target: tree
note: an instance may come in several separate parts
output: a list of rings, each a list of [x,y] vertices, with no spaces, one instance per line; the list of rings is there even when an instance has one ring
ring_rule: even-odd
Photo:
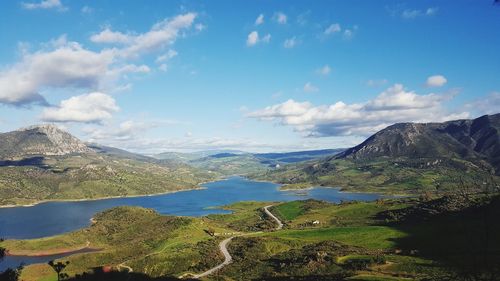
[[[6,249],[2,247],[0,247],[0,261],[2,261],[5,255],[5,253]],[[4,241],[4,239],[0,238],[0,243]]]
[[[2,272],[0,272],[0,280],[11,281],[17,281],[20,275],[23,265],[20,265],[18,268],[14,269],[10,269],[10,268]],[[6,253],[6,249],[2,247],[0,247],[0,263],[4,258]],[[4,241],[1,237],[0,239],[0,243]]]
[[[55,263],[52,259],[52,261],[49,261],[48,263],[53,269],[57,274],[57,280],[59,281],[64,278],[68,277],[68,275],[62,272],[70,262],[69,261],[63,262],[59,262]]]

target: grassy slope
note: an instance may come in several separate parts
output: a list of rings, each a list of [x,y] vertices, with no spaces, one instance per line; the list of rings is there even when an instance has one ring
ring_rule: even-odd
[[[485,179],[499,181],[498,177],[492,177],[490,173],[481,169],[473,164],[459,159],[441,159],[439,163],[425,159],[380,159],[360,161],[338,159],[333,159],[321,161],[314,161],[289,165],[279,169],[260,174],[253,174],[252,178],[282,183],[284,189],[298,189],[313,186],[327,186],[340,187],[345,190],[352,190],[364,192],[378,192],[402,194],[420,193],[424,191],[447,191],[455,189],[457,185],[463,182],[467,184],[482,184]]]
[[[0,205],[28,204],[46,200],[81,199],[93,199],[117,196],[127,196],[151,194],[195,188],[202,182],[214,179],[213,175],[195,169],[183,164],[173,164],[163,165],[135,160],[96,154],[86,154],[57,157],[46,157],[42,166],[22,166],[0,167]]]
[[[413,220],[394,223],[384,215],[393,212],[400,214],[414,214],[413,209],[424,204],[419,210],[429,210],[434,205],[412,199],[401,199],[364,203],[345,203],[340,205],[311,200],[282,203],[272,208],[273,212],[286,219],[283,231],[272,231],[274,223],[263,216],[261,208],[270,203],[262,202],[242,202],[225,207],[234,210],[233,214],[213,215],[203,218],[180,218],[160,216],[147,209],[121,207],[97,215],[97,224],[87,229],[51,238],[22,241],[5,241],[2,246],[12,249],[37,250],[60,246],[71,247],[90,241],[92,246],[103,247],[103,252],[73,256],[68,258],[71,262],[67,272],[73,274],[98,265],[117,265],[124,262],[136,272],[143,272],[151,276],[168,275],[178,276],[187,272],[200,272],[222,260],[216,245],[223,237],[210,237],[204,230],[211,229],[218,233],[245,231],[263,231],[255,235],[234,238],[229,247],[235,262],[207,280],[214,280],[221,276],[230,280],[257,278],[277,279],[294,277],[298,280],[305,276],[321,280],[333,280],[340,277],[356,280],[412,280],[433,277],[438,279],[467,267],[456,261],[475,261],[478,251],[470,251],[468,245],[473,245],[475,249],[481,249],[484,224],[494,226],[489,229],[487,248],[493,252],[500,248],[500,229],[493,223],[500,213],[500,200],[496,199],[489,204],[448,213],[435,214],[425,220]],[[28,266],[23,275],[26,281],[43,273],[46,267],[34,265]],[[315,220],[320,220],[319,226],[310,223]],[[488,268],[496,268],[487,263]]]

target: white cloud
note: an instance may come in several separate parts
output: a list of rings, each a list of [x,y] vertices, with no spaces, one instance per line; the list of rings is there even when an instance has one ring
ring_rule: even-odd
[[[500,113],[500,92],[493,92],[488,95],[475,100],[475,101],[465,104],[465,108],[475,113],[475,115],[494,114]]]
[[[267,43],[269,43],[271,39],[271,35],[269,34],[265,35],[264,37],[260,38],[258,33],[257,31],[253,31],[248,34],[246,42],[246,45],[250,47],[254,46],[260,42]]]
[[[197,31],[200,32],[206,29],[207,27],[206,25],[199,23],[198,24],[194,24],[196,25],[194,26]]]
[[[115,44],[113,43],[125,44],[129,43],[133,40],[133,36],[132,35],[124,34],[120,32],[113,31],[108,28],[103,29],[100,33],[92,35],[90,38],[91,41],[95,43],[100,43]]]
[[[173,58],[178,55],[178,52],[174,50],[170,49],[166,53],[157,57],[156,61],[157,63],[161,63],[169,60]]]
[[[286,48],[292,48],[296,46],[298,43],[298,39],[297,41],[296,37],[291,37],[293,38],[286,39],[284,42],[283,46]]]
[[[320,75],[326,76],[330,74],[331,70],[330,66],[328,65],[324,65],[324,66],[316,70],[316,73]]]
[[[253,46],[257,44],[259,40],[259,36],[257,31],[253,31],[248,34],[246,42],[247,46]]]
[[[352,38],[354,35],[354,31],[350,29],[345,29],[343,35],[344,39],[348,40],[352,39]]]
[[[282,24],[286,24],[287,22],[287,15],[282,12],[276,12],[273,17],[273,18],[277,23]]]
[[[58,46],[53,50],[41,51],[30,54],[24,54],[22,61],[14,65],[10,68],[0,73],[0,102],[10,104],[21,105],[35,102],[39,102],[44,99],[39,93],[40,90],[47,87],[65,87],[98,88],[103,76],[106,76],[110,66],[113,61],[113,55],[110,51],[95,52],[87,50],[75,42],[67,42],[64,38],[57,40],[54,44]]]
[[[431,16],[437,13],[438,9],[437,7],[431,7],[433,8],[428,8],[425,13],[425,15],[430,16]]]
[[[407,9],[402,11],[401,16],[402,18],[407,19],[414,19],[418,17],[425,16],[431,16],[435,15],[438,11],[438,8],[436,7],[430,7],[425,10],[413,9]]]
[[[85,14],[89,14],[93,13],[94,10],[92,10],[94,9],[88,6],[83,6],[81,9],[81,13]]]
[[[170,19],[166,19],[157,23],[147,32],[135,35],[131,34],[126,34],[119,32],[114,32],[108,29],[106,29],[97,34],[93,35],[91,38],[94,42],[105,43],[119,43],[127,45],[124,48],[115,50],[118,56],[127,57],[136,57],[142,54],[147,53],[161,49],[174,43],[179,35],[179,33],[188,29],[192,26],[197,15],[194,13],[185,13],[187,14],[178,15]]]
[[[65,11],[68,9],[61,2],[60,0],[42,0],[41,2],[33,3],[27,3],[23,2],[22,5],[23,8],[31,10],[38,9],[56,9],[60,11]]]
[[[66,100],[61,101],[60,105],[56,107],[49,107],[44,109],[40,118],[44,121],[53,122],[71,122],[94,123],[98,123],[111,118],[113,113],[117,112],[119,108],[116,104],[115,100],[110,96],[99,92],[95,92],[87,94],[72,97]]]
[[[443,86],[447,83],[447,79],[444,76],[440,75],[434,75],[429,77],[428,77],[426,81],[426,86],[429,87],[439,87]]]
[[[324,33],[325,35],[329,35],[340,32],[341,30],[341,28],[340,24],[336,23],[331,25],[325,29]]]
[[[264,15],[262,14],[260,14],[255,21],[255,25],[260,25],[264,23]]]
[[[319,91],[319,88],[315,86],[310,82],[307,82],[304,86],[303,88],[304,92],[309,93],[315,92]]]
[[[66,36],[62,36],[48,44],[44,44],[40,50],[31,53],[27,51],[20,52],[22,56],[20,61],[0,71],[0,103],[9,104],[17,106],[28,106],[32,104],[47,104],[46,99],[39,93],[56,88],[74,88],[92,91],[99,91],[112,92],[117,82],[121,79],[126,79],[125,74],[130,73],[145,73],[150,71],[149,66],[130,64],[128,58],[134,58],[141,54],[154,51],[160,51],[167,47],[172,45],[180,34],[191,26],[196,15],[192,12],[158,22],[146,33],[138,34],[115,32],[107,28],[98,34],[92,36],[91,40],[101,43],[111,43],[120,44],[120,47],[104,48],[99,51],[95,51],[84,48],[81,44],[67,40]],[[167,58],[175,56],[174,50],[167,53]]]
[[[433,94],[419,95],[412,91],[406,91],[401,84],[396,84],[378,95],[375,99],[362,103],[347,104],[341,101],[328,105],[314,106],[308,102],[298,102],[291,100],[278,104],[247,114],[247,117],[270,121],[277,121],[284,126],[291,126],[297,131],[306,136],[314,136],[318,137],[331,136],[356,135],[367,136],[389,125],[400,122],[436,122],[469,117],[469,112],[461,112],[449,115],[443,107],[443,103],[451,99],[453,95],[443,95]]]
[[[269,34],[265,35],[264,37],[262,37],[261,41],[265,43],[269,43],[271,39],[271,34]]]

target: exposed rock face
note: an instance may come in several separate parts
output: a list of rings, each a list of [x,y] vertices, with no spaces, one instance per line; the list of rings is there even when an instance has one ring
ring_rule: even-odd
[[[337,158],[360,159],[367,159],[381,157],[439,158],[444,157],[453,157],[486,162],[495,169],[496,174],[500,174],[500,114],[487,115],[471,120],[459,120],[440,123],[429,123],[425,124],[411,123],[401,123],[390,126],[378,132],[359,145],[349,149],[335,157]]]
[[[13,159],[36,155],[62,155],[74,153],[91,153],[94,151],[77,138],[53,125],[36,125],[33,126],[6,133],[0,134],[0,157],[3,159]]]

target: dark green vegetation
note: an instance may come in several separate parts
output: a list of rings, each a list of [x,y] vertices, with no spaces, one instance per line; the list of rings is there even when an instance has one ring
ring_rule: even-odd
[[[436,198],[429,197],[382,200],[368,203],[356,202],[336,204],[313,200],[289,202],[276,205],[270,210],[285,220],[284,230],[274,231],[275,223],[263,214],[262,207],[270,203],[242,202],[227,207],[235,213],[196,218],[161,216],[148,209],[125,207],[111,209],[96,216],[96,223],[89,228],[56,237],[31,240],[9,240],[0,244],[11,251],[24,253],[76,248],[88,242],[91,247],[100,248],[99,252],[74,255],[63,260],[70,262],[64,272],[70,276],[70,280],[98,280],[108,275],[110,280],[173,280],[188,273],[200,273],[221,262],[223,258],[217,246],[223,238],[244,232],[254,234],[235,237],[227,247],[233,258],[233,263],[205,279],[210,280],[308,280],[497,280],[500,276],[500,226],[497,222],[500,212],[500,195],[458,193]],[[44,265],[30,265],[23,271],[22,280],[54,280],[55,274]]]
[[[0,166],[0,205],[30,204],[45,200],[94,199],[117,196],[128,196],[161,193],[193,188],[197,188],[200,183],[214,179],[216,176],[184,164],[165,160],[160,160],[112,148],[93,145],[88,146],[67,133],[52,126],[42,126],[6,133],[0,135],[0,153],[1,157]]]
[[[482,186],[495,186],[499,185],[500,165],[500,113],[471,120],[460,120],[441,123],[417,124],[412,123],[396,124],[376,133],[361,144],[337,155],[323,159],[290,165],[258,175],[252,175],[258,179],[266,179],[286,184],[286,188],[300,188],[317,185],[330,186],[337,186],[347,189],[362,191],[373,191],[393,193],[419,193],[424,191],[441,192],[453,190],[465,185],[482,189]]]

